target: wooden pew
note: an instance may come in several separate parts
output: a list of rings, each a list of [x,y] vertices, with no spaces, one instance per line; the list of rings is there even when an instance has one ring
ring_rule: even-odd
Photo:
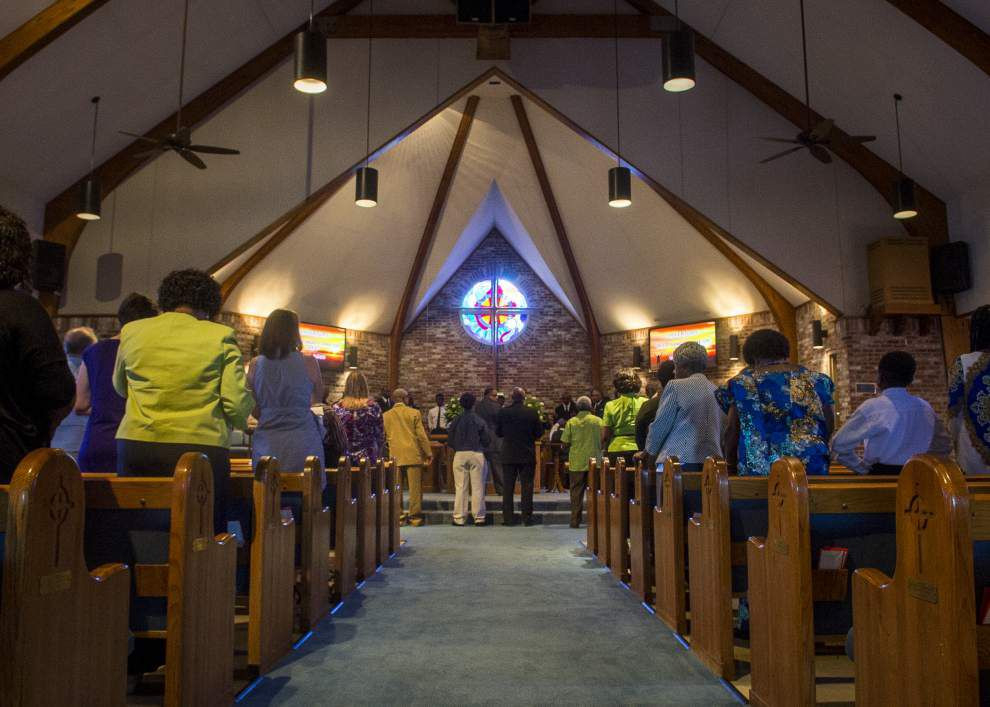
[[[356,551],[357,580],[366,580],[376,572],[377,498],[375,493],[373,467],[367,459],[361,459],[358,466],[351,469],[353,481],[352,493],[357,503],[357,521]]]
[[[597,543],[597,555],[601,563],[611,568],[610,515],[610,505],[608,501],[611,490],[610,482],[612,477],[609,460],[606,458],[592,469],[597,472],[596,495],[595,499],[596,509]]]
[[[610,547],[609,554],[612,573],[619,581],[625,582],[629,581],[629,503],[632,487],[632,478],[636,468],[627,468],[624,460],[620,458],[614,468],[610,470],[612,477],[609,484],[611,490],[608,497],[608,515],[609,521],[608,532]]]
[[[385,481],[386,477],[386,468],[391,466],[391,460],[380,459],[372,468],[372,488],[377,501],[375,505],[375,561],[376,567],[381,566],[387,557],[388,521],[388,507],[390,499],[390,491]]]
[[[645,601],[652,601],[654,592],[654,554],[653,514],[657,503],[656,488],[656,476],[652,469],[644,468],[640,462],[636,468],[634,475],[634,497],[629,500],[629,545],[630,567],[630,589]]]
[[[166,639],[165,705],[210,705],[230,702],[233,698],[234,612],[236,549],[234,537],[226,532],[213,537],[213,476],[208,460],[202,454],[186,453],[178,462],[174,476],[169,478],[137,477],[113,478],[98,474],[84,481],[87,511],[167,509],[171,511],[167,564],[138,564],[133,567],[137,597],[167,596],[167,631],[134,632],[135,637]]]
[[[977,494],[954,462],[921,454],[910,460],[903,470],[897,488],[897,562],[893,578],[875,569],[858,569],[853,576],[854,640],[857,704],[866,706],[900,704],[976,705],[980,698],[979,671],[990,668],[990,632],[987,625],[976,625],[976,608],[973,543],[990,541],[990,494],[983,488]]]
[[[283,519],[281,511],[282,484],[276,458],[264,457],[258,462],[252,485],[254,528],[250,551],[249,622],[248,635],[248,666],[260,673],[266,673],[284,655],[290,650],[292,642],[295,574],[295,543],[296,529],[292,518]]]
[[[402,490],[401,481],[401,471],[393,458],[386,468],[385,482],[389,490],[388,509],[388,531],[387,554],[390,556],[398,552],[401,545]]]
[[[749,588],[752,679],[751,700],[754,704],[813,704],[815,700],[815,601],[845,601],[848,582],[848,570],[828,571],[813,569],[812,531],[820,517],[830,523],[842,515],[855,514],[862,517],[864,527],[868,527],[867,519],[886,517],[900,525],[899,515],[927,522],[928,516],[919,511],[914,498],[918,493],[913,472],[906,477],[875,481],[876,477],[865,477],[865,482],[810,483],[800,462],[792,457],[774,462],[769,480],[768,531],[766,538],[751,538],[747,545],[750,584]],[[990,490],[987,481],[975,478],[970,483],[970,491]],[[926,462],[932,468],[947,462],[930,457],[922,465],[921,477],[926,475]],[[941,490],[935,482],[930,488],[941,496]],[[867,630],[885,629],[881,623]],[[898,502],[898,493],[909,494]],[[936,472],[927,472],[932,480]],[[903,484],[907,491],[898,492]]]
[[[83,539],[86,500],[80,473],[74,461],[60,450],[40,449],[28,454],[17,467],[7,493],[0,493],[0,529],[6,529],[2,596],[0,600],[0,703],[7,705],[66,705],[70,704],[121,705],[125,703],[130,572],[125,564],[106,564],[88,572],[84,556]]]
[[[686,567],[685,554],[686,540],[685,501],[683,487],[683,474],[679,460],[675,457],[670,457],[663,463],[663,471],[654,472],[656,495],[656,503],[652,511],[653,528],[655,607],[656,615],[675,633],[682,635],[687,633],[686,594]]]
[[[331,553],[332,565],[337,572],[336,599],[342,599],[355,590],[357,579],[357,555],[358,503],[352,492],[353,476],[347,457],[340,457],[337,468],[327,470],[328,483],[334,486],[334,504],[332,522],[334,529],[334,545]]]
[[[589,459],[588,484],[586,495],[586,547],[591,553],[598,555],[599,551],[598,540],[598,529],[597,498],[599,483],[599,462],[595,459]]]
[[[316,456],[307,457],[304,470],[298,473],[285,473],[281,475],[283,492],[300,493],[302,501],[302,522],[298,527],[297,543],[300,548],[299,581],[298,587],[299,605],[299,629],[302,634],[313,629],[317,623],[328,615],[330,599],[328,584],[330,567],[330,531],[332,516],[330,509],[324,506],[322,495],[322,485],[326,477],[325,471]]]

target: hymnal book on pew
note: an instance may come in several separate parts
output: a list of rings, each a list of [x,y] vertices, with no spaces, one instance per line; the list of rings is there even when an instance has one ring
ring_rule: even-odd
[[[827,570],[836,570],[845,568],[848,553],[848,549],[840,547],[825,547],[820,550],[818,569]]]

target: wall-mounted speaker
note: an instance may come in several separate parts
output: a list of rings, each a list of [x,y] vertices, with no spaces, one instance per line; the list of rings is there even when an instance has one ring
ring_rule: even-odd
[[[972,285],[968,244],[963,241],[953,241],[932,249],[931,258],[932,286],[934,291],[941,294],[954,294],[970,289]]]
[[[513,24],[528,23],[530,19],[530,0],[457,0],[457,22],[468,24]]]
[[[633,359],[632,366],[635,368],[642,368],[644,363],[643,352],[643,346],[633,346]]]
[[[37,239],[32,242],[32,263],[31,276],[33,288],[41,292],[60,292],[63,288],[65,283],[66,249],[65,245],[45,240]]]
[[[358,369],[358,347],[352,346],[347,349],[347,364],[348,368],[353,369]]]
[[[102,302],[113,301],[120,297],[122,290],[122,278],[123,254],[110,252],[102,255],[97,260],[96,283],[96,300]]]

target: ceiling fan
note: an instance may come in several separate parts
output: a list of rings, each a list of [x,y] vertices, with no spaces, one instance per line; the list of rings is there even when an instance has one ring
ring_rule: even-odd
[[[185,0],[184,7],[182,38],[179,72],[179,84],[178,107],[176,115],[176,130],[163,139],[156,139],[124,131],[119,131],[120,133],[154,145],[154,147],[134,155],[134,159],[142,159],[171,150],[188,162],[199,169],[206,169],[207,165],[196,153],[227,155],[241,154],[239,150],[230,148],[192,144],[190,127],[181,125],[182,103],[184,83],[184,72],[186,53],[188,15],[189,9],[189,0]]]
[[[792,139],[769,137],[761,138],[769,141],[797,145],[760,161],[761,165],[806,148],[813,157],[825,164],[831,163],[832,157],[827,148],[831,148],[833,139],[834,120],[823,119],[813,125],[813,114],[810,104],[804,0],[800,0],[801,31],[803,60],[806,116],[805,129]],[[870,135],[855,135],[838,138],[848,142],[863,143],[873,141],[877,137]]]

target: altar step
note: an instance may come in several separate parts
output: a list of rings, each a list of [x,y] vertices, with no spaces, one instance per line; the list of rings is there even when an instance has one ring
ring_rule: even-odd
[[[535,494],[533,518],[536,523],[546,525],[568,525],[570,521],[570,503],[568,494],[553,493],[555,494]],[[453,494],[424,494],[423,509],[425,523],[429,525],[450,525],[453,520]],[[500,524],[503,518],[501,496],[488,495],[486,499],[486,524]],[[520,512],[519,495],[515,499],[515,510],[518,521]]]

